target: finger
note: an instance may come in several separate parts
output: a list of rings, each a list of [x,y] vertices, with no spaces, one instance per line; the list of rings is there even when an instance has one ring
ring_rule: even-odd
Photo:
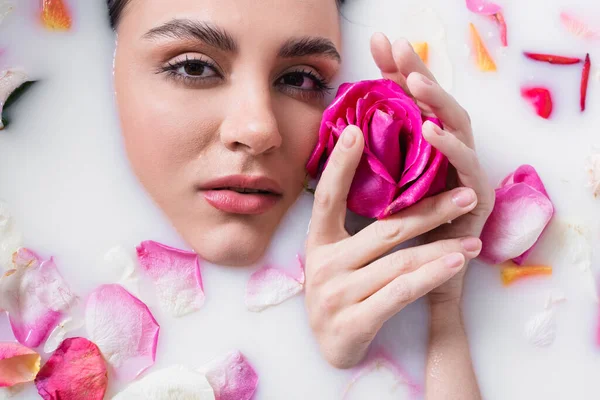
[[[348,126],[341,135],[327,163],[316,189],[315,198],[307,243],[309,247],[316,244],[326,244],[338,241],[347,236],[344,226],[346,211],[346,199],[357,167],[361,159],[364,143],[363,134],[357,126]]]
[[[480,164],[477,156],[474,150],[468,146],[451,133],[444,130],[430,121],[426,121],[423,125],[423,136],[432,146],[444,154],[455,168],[457,172],[462,185],[472,188],[477,195],[479,206],[484,206],[491,201],[493,194],[488,184],[487,176]]]
[[[368,326],[379,326],[402,310],[405,306],[413,302],[449,280],[465,266],[465,256],[460,253],[452,253],[422,266],[414,271],[397,277],[388,284],[356,306],[358,314],[362,315]]]
[[[393,57],[399,71],[404,77],[408,77],[411,73],[416,72],[421,74],[436,82],[436,80],[434,76],[421,59],[408,40],[402,38],[394,42],[392,49]]]
[[[480,253],[482,246],[481,240],[475,236],[455,239],[443,240],[420,246],[400,250],[395,252],[351,273],[347,278],[347,287],[346,291],[348,304],[352,304],[362,301],[380,290],[398,277],[409,273],[428,263],[453,253],[461,253],[467,261],[476,258]]]
[[[474,148],[474,142],[470,118],[466,110],[453,97],[440,87],[437,83],[432,81],[427,77],[422,74],[414,73],[408,76],[407,82],[410,89],[417,101],[427,106],[436,117],[440,119],[445,127],[449,130],[457,134],[462,141],[466,143],[469,147]]]
[[[359,268],[373,261],[400,244],[436,228],[472,211],[477,206],[477,195],[471,188],[458,188],[451,191],[445,192],[436,196],[427,198],[385,219],[374,222],[353,236],[349,237],[339,244],[340,263],[354,269]]]
[[[392,45],[387,37],[382,33],[375,33],[371,39],[371,52],[374,60],[381,72],[383,78],[392,80],[397,83],[408,93],[408,88],[406,84],[406,78],[400,71],[394,59],[392,49]]]

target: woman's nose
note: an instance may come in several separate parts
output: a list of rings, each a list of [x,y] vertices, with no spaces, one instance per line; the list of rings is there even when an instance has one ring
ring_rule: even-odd
[[[221,127],[221,141],[230,151],[243,151],[255,156],[271,152],[281,146],[282,141],[273,107],[270,89],[254,88],[245,90],[245,96],[238,92],[235,97],[236,101],[231,104]]]

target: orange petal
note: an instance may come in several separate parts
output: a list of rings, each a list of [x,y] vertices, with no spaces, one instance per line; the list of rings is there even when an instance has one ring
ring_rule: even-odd
[[[24,346],[17,343],[2,342],[0,345],[0,387],[10,387],[19,384],[33,381],[40,369],[40,355]]]
[[[497,69],[496,65],[494,61],[491,57],[481,37],[473,23],[470,23],[470,27],[471,37],[475,51],[477,59],[476,59],[478,68],[484,72],[496,71]]]
[[[521,267],[507,267],[503,269],[501,273],[503,285],[507,286],[517,280],[530,276],[552,275],[552,267],[548,266],[523,266]]]
[[[425,64],[428,64],[428,55],[429,51],[427,42],[417,42],[412,44],[414,50]]]
[[[65,31],[70,29],[72,25],[72,19],[68,8],[64,1],[66,0],[42,0],[42,12],[41,16],[44,26],[48,29]]]

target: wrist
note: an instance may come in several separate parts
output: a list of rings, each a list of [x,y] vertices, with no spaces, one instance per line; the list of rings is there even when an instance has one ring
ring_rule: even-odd
[[[442,327],[462,327],[463,324],[462,311],[459,299],[455,300],[440,302],[430,302],[430,322],[431,328]]]

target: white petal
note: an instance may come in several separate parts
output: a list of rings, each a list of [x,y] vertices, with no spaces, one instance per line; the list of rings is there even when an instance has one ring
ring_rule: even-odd
[[[11,213],[5,203],[0,201],[0,269],[12,269],[12,256],[23,244],[23,237],[21,232],[17,228]]]
[[[264,267],[252,274],[247,285],[245,301],[248,310],[254,312],[259,312],[265,310],[266,308],[280,304],[298,294],[302,292],[303,286],[300,282],[281,270],[269,267]]]
[[[83,319],[74,319],[70,316],[59,323],[59,324],[50,334],[44,345],[44,353],[48,354],[54,352],[58,348],[65,338],[68,333],[74,331],[83,327],[85,323]]]
[[[552,310],[547,310],[533,316],[525,325],[525,336],[531,344],[537,347],[546,347],[550,345],[555,341],[557,325],[556,323],[555,312]]]

